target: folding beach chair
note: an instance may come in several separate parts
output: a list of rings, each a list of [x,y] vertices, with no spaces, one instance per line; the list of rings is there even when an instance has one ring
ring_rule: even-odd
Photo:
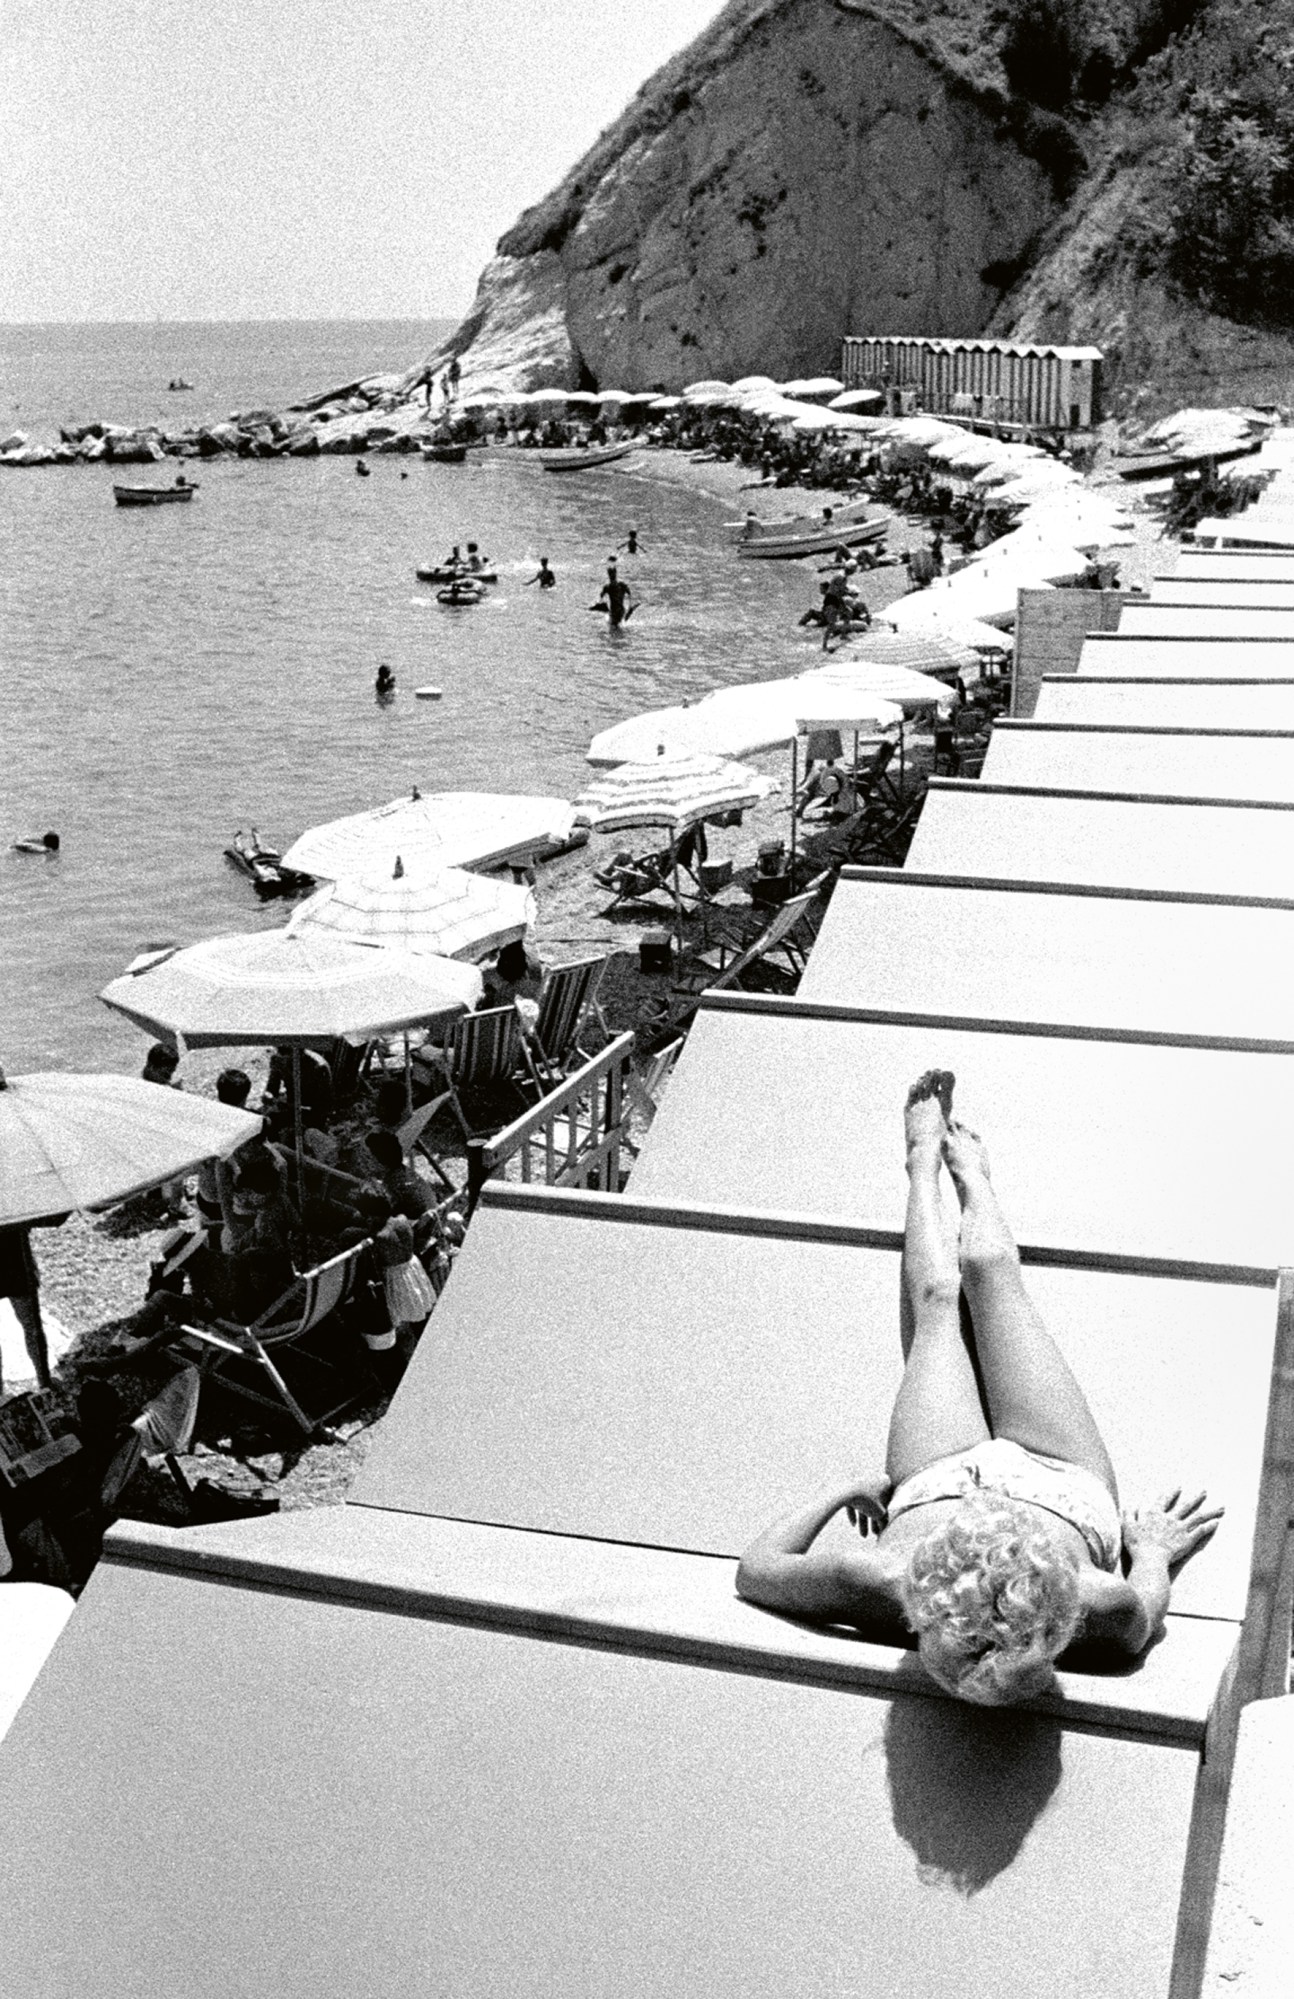
[[[792,976],[798,978],[805,968],[806,954],[794,935],[805,921],[828,877],[824,871],[800,894],[777,906],[769,920],[750,941],[730,954],[731,942],[721,940],[718,958],[703,953],[693,958],[692,965],[704,974],[700,987],[712,991],[737,983],[753,965],[779,952]]]
[[[604,955],[556,967],[546,973],[540,993],[538,1014],[532,1038],[532,1053],[535,1064],[550,1089],[564,1076],[574,1055],[584,1055],[578,1043],[588,1013],[595,1013],[606,1030],[596,998],[607,961]]]
[[[611,912],[624,905],[650,902],[654,896],[664,896],[677,911],[680,903],[674,885],[675,857],[673,847],[639,857],[619,856],[606,867],[594,872],[594,881],[612,894]]]
[[[232,1393],[276,1412],[286,1411],[307,1435],[312,1435],[355,1400],[356,1389],[348,1384],[346,1393],[327,1409],[309,1415],[298,1397],[290,1389],[271,1351],[292,1349],[298,1360],[326,1373],[340,1372],[331,1364],[300,1351],[301,1342],[353,1296],[360,1260],[368,1245],[363,1242],[298,1275],[290,1286],[249,1325],[218,1319],[207,1325],[187,1324],[166,1345],[177,1358],[195,1365],[204,1381],[213,1380]],[[247,1374],[264,1386],[248,1386]],[[356,1360],[361,1355],[356,1341]]]
[[[439,1053],[429,1066],[425,1049],[419,1065],[428,1078],[446,1085],[434,1104],[423,1107],[424,1123],[448,1101],[468,1142],[480,1135],[481,1121],[472,1119],[463,1098],[485,1099],[478,1107],[489,1110],[492,1123],[496,1125],[500,1099],[531,1101],[526,1095],[527,1083],[541,1096],[544,1089],[526,1043],[521,1017],[513,1004],[460,1016],[447,1029]]]
[[[659,1107],[660,1098],[685,1043],[686,1036],[680,1036],[648,1057],[639,1067],[631,1069],[628,1080],[629,1097],[643,1133],[649,1128]],[[637,1153],[638,1143],[626,1135],[626,1143],[631,1153]]]

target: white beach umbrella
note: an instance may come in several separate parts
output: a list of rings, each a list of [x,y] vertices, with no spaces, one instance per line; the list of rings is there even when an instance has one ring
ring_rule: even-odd
[[[673,757],[695,754],[739,759],[792,742],[807,676],[800,675],[766,682],[749,683],[717,690],[696,701],[639,715],[600,733],[591,741],[586,759],[593,765],[609,766],[631,762],[647,763],[660,754]],[[887,726],[901,718],[898,709],[873,695],[861,705],[855,727]]]
[[[731,388],[734,394],[744,395],[758,391],[775,391],[777,386],[770,376],[756,374],[743,377],[732,383]]]
[[[868,713],[867,704],[879,701],[889,704],[907,714],[948,706],[953,698],[948,687],[930,676],[904,667],[870,662],[865,659],[851,659],[811,671],[801,677],[801,687],[819,691],[829,688],[836,699],[848,698],[856,704],[856,712],[865,718]],[[851,720],[849,726],[863,726]]]
[[[439,867],[485,867],[525,857],[569,840],[574,822],[568,802],[557,798],[492,793],[446,792],[423,795],[418,792],[367,812],[351,815],[306,831],[283,856],[284,865],[328,881],[392,870],[398,857],[409,870]]]
[[[299,907],[287,925],[291,933],[314,928],[366,944],[392,946],[419,954],[474,961],[521,937],[536,919],[535,898],[530,888],[453,868],[406,872],[400,863],[397,868],[327,885]]]
[[[994,571],[970,568],[887,605],[884,616],[896,629],[905,630],[931,623],[948,622],[951,626],[971,619],[1006,630],[1014,625],[1017,609],[1017,598],[1020,587],[1051,588],[1044,579],[1027,577],[1005,565]]]
[[[78,1211],[95,1211],[182,1176],[211,1158],[227,1156],[261,1132],[261,1119],[210,1098],[121,1075],[50,1072],[0,1078],[0,1227],[37,1221]]]
[[[802,399],[834,396],[843,391],[844,384],[836,378],[823,376],[814,378],[799,378],[776,385],[789,397]]]
[[[730,384],[718,378],[700,380],[685,386],[682,392],[684,399],[691,400],[720,393],[728,393],[731,388]]]
[[[847,665],[863,661],[878,665],[904,667],[914,672],[941,678],[976,671],[979,656],[970,646],[932,631],[903,633],[874,627],[851,637]]]
[[[882,391],[870,389],[856,389],[843,392],[833,397],[827,405],[831,409],[857,410],[877,404],[883,400]]]
[[[145,967],[112,981],[99,998],[146,1031],[193,1047],[324,1044],[343,1037],[368,1038],[470,1008],[481,997],[482,983],[477,969],[450,960],[360,944],[319,930],[299,932],[282,929],[217,937],[143,962]]]
[[[590,785],[573,803],[577,821],[600,833],[639,827],[664,826],[676,837],[695,822],[727,810],[747,808],[779,788],[777,781],[728,759],[696,754],[673,757],[660,756],[647,762],[620,764]]]
[[[960,613],[939,598],[932,607],[923,602],[931,592],[923,591],[900,601],[910,610],[901,630],[893,636],[919,641],[928,637],[969,649],[977,655],[987,652],[1000,652],[1011,648],[1012,640],[1003,630]]]
[[[811,409],[803,411],[793,419],[793,427],[799,432],[852,431],[867,431],[873,427],[871,419],[846,411],[823,409]]]

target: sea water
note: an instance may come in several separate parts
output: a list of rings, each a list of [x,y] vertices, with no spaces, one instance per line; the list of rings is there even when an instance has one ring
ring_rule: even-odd
[[[142,946],[282,923],[283,906],[262,905],[222,852],[240,826],[283,848],[305,827],[420,789],[497,789],[574,796],[590,775],[584,754],[593,733],[642,709],[814,664],[793,621],[814,590],[802,566],[740,563],[731,552],[733,503],[662,482],[646,452],[632,469],[549,476],[527,452],[493,448],[460,468],[377,454],[365,481],[349,457],[190,463],[201,490],[186,507],[117,509],[110,466],[0,469],[0,1063],[14,1072],[43,1067],[139,1067],[140,1035],[94,997]],[[436,345],[436,327],[339,324],[267,327],[0,328],[0,408],[6,425],[42,433],[71,420],[186,422],[287,403],[369,373],[411,367]],[[471,538],[494,559],[501,581],[479,608],[445,610],[414,570]],[[644,552],[622,561],[642,606],[620,635],[588,610],[604,578],[606,557],[633,525]],[[54,861],[7,851],[15,836],[57,829],[63,849]],[[397,700],[379,707],[372,682],[382,660],[397,675]],[[555,591],[526,586],[544,553],[560,579]],[[115,476],[170,482],[173,462]],[[195,393],[169,396],[164,382],[182,373]],[[424,683],[443,689],[437,703],[413,698]]]

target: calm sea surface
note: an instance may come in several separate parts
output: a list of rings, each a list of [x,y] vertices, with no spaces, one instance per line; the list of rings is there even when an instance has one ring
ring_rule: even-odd
[[[497,450],[477,465],[450,468],[379,455],[362,481],[349,458],[202,463],[199,496],[185,508],[122,511],[112,503],[110,467],[0,469],[0,1065],[138,1068],[142,1038],[93,997],[144,943],[281,924],[285,910],[261,905],[221,852],[240,825],[284,846],[305,827],[420,787],[575,793],[590,775],[583,756],[591,734],[626,715],[719,685],[796,670],[813,663],[791,626],[811,591],[800,566],[737,563],[722,524],[733,506],[676,488],[621,470],[553,478],[525,454]],[[433,347],[442,328],[416,324],[302,324],[0,328],[0,420],[38,435],[71,420],[185,422],[293,400],[365,374],[411,366]],[[501,585],[479,609],[443,610],[413,570],[470,536],[496,559]],[[634,524],[645,552],[627,566],[643,604],[623,635],[589,614],[609,550]],[[58,829],[63,853],[53,863],[7,851],[14,836]],[[379,709],[371,687],[380,660],[397,674],[398,700]],[[544,553],[560,584],[550,593],[522,587]],[[440,703],[415,702],[412,689],[428,681],[444,688]],[[175,373],[198,385],[192,396],[164,392]]]

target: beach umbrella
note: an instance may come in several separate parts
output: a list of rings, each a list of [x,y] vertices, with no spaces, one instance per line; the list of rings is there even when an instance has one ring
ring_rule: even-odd
[[[832,430],[849,431],[866,431],[873,427],[871,419],[845,411],[809,407],[802,409],[793,417],[793,427],[800,432],[824,432]]]
[[[648,404],[649,410],[660,412],[669,411],[681,406],[682,398],[676,396],[664,395],[652,397]]]
[[[933,632],[899,632],[873,628],[853,637],[849,662],[868,662],[881,666],[906,668],[916,673],[938,678],[978,670],[978,655],[971,647]]]
[[[824,376],[815,378],[799,378],[776,385],[784,395],[794,398],[812,398],[834,396],[843,391],[844,384],[836,378]]]
[[[757,374],[743,377],[730,385],[734,394],[746,395],[756,391],[775,391],[777,386],[771,377]]]
[[[330,822],[304,832],[283,857],[284,865],[321,879],[334,881],[376,872],[390,873],[399,857],[407,870],[441,867],[488,867],[515,859],[529,859],[539,850],[568,843],[574,822],[569,804],[563,799],[496,793],[448,792],[425,794],[416,791],[375,809]]]
[[[731,385],[719,379],[704,379],[685,386],[682,392],[684,398],[690,400],[698,397],[729,392]]]
[[[918,713],[933,707],[947,707],[954,698],[947,687],[930,676],[902,666],[874,663],[863,658],[816,669],[801,677],[802,683],[835,684],[840,692],[847,688],[856,702],[868,699],[892,704],[906,714]]]
[[[920,600],[929,592],[920,592],[901,601],[910,609],[910,616],[902,632],[894,635],[907,639],[937,637],[940,641],[970,648],[977,654],[1009,650],[1013,641],[1004,631],[959,613],[937,600],[933,607],[924,607]],[[917,615],[925,609],[925,617]]]
[[[648,763],[657,756],[707,755],[740,759],[793,742],[806,675],[716,689],[695,702],[643,713],[600,733],[591,741],[586,759],[593,765],[609,766],[633,762]],[[900,719],[900,711],[873,695],[871,705],[862,708],[857,726],[886,726]]]
[[[209,1098],[121,1075],[41,1072],[0,1079],[0,1227],[45,1220],[78,1210],[97,1211],[153,1187],[180,1178],[209,1159],[227,1156],[261,1132],[261,1119]]]
[[[1050,583],[1003,564],[997,569],[968,568],[889,604],[884,612],[887,619],[896,629],[907,630],[913,626],[974,620],[1006,630],[1015,624],[1018,590],[1023,587],[1051,588]]]
[[[698,821],[724,811],[749,807],[779,788],[778,782],[732,760],[709,755],[693,754],[678,756],[659,756],[648,761],[620,764],[587,787],[573,803],[577,821],[598,833],[661,825],[677,836]]]
[[[530,888],[453,868],[406,872],[398,862],[395,869],[329,884],[300,906],[288,923],[289,932],[315,929],[359,942],[474,961],[512,941],[520,939],[535,920],[535,898]]]
[[[344,1037],[358,1042],[473,1007],[482,995],[482,980],[475,968],[442,958],[368,946],[322,931],[277,929],[221,936],[144,960],[143,968],[111,981],[99,998],[147,1032],[186,1046],[322,1045]]]
[[[865,408],[883,401],[882,391],[870,389],[856,389],[843,392],[831,398],[827,406],[831,409],[844,410],[856,410]]]

